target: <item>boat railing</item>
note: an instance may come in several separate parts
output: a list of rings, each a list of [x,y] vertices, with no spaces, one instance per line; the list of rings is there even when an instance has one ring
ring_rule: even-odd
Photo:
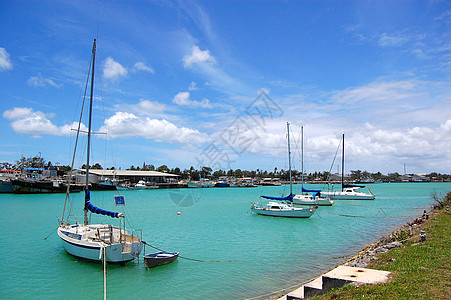
[[[133,229],[131,233],[132,234],[122,234],[121,237],[121,243],[128,243],[141,242],[142,240],[142,229]]]
[[[109,225],[104,227],[99,227],[95,230],[97,230],[97,238],[101,241],[107,244],[110,244],[114,243],[114,237],[113,230],[113,226]]]

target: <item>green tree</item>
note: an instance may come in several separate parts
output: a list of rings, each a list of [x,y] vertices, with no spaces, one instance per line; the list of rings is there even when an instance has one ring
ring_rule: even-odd
[[[170,169],[165,165],[162,165],[160,166],[156,169],[158,172],[169,173]]]

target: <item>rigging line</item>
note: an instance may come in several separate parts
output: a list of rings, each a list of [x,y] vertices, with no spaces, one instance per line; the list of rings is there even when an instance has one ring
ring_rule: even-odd
[[[48,236],[43,239],[46,240],[54,233],[55,233],[58,228],[57,226]]]
[[[102,77],[100,73],[100,69],[99,65],[101,60],[99,53],[97,52],[98,59],[97,62],[97,75],[99,79],[100,91],[101,96],[100,97],[103,111],[104,119],[105,120],[107,120],[107,115],[105,106],[105,102],[103,92],[103,88]],[[107,160],[107,151],[108,145],[110,146],[110,150],[112,154],[112,158],[114,157],[113,148],[111,143],[109,140],[109,135],[110,131],[108,125],[104,122],[106,129],[106,133],[104,152],[104,165],[106,164]],[[106,168],[106,166],[103,167]]]
[[[74,151],[73,153],[71,165],[70,174],[68,181],[66,193],[66,197],[64,205],[62,217],[63,222],[64,218],[66,207],[68,200],[70,200],[70,185],[72,178],[74,164],[78,142],[81,125],[81,122],[83,114],[83,110],[86,97],[87,90],[89,79],[89,69],[91,69],[93,57],[92,59],[93,54],[91,54],[91,59],[89,64],[88,73],[88,77],[86,81],[84,94],[81,107],[81,111],[79,120],[75,142]]]
[[[409,217],[413,217],[418,216],[417,214],[413,215],[404,215],[390,216],[386,215],[382,216],[371,216],[353,215],[345,214],[335,213],[323,211],[323,213],[331,214],[344,217],[361,218],[396,218]]]
[[[341,143],[342,143],[342,141],[341,139],[339,143],[333,159],[333,161],[330,167],[328,176],[326,180],[326,182],[328,182],[332,171],[332,169],[339,151]],[[326,184],[324,184],[322,189],[324,189],[324,188]]]
[[[234,262],[231,260],[203,260],[190,258],[178,255],[180,256],[177,257],[184,259],[192,261],[201,262]],[[156,247],[144,241],[140,241],[145,245],[150,246],[150,247],[160,251],[166,252],[168,252],[164,250]]]

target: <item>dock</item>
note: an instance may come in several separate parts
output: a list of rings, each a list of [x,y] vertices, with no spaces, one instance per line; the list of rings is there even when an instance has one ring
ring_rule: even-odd
[[[311,281],[297,289],[278,299],[281,300],[305,299],[317,295],[324,294],[334,288],[340,287],[346,284],[352,283],[363,284],[373,284],[387,282],[390,272],[370,269],[345,266],[340,266],[332,270]]]

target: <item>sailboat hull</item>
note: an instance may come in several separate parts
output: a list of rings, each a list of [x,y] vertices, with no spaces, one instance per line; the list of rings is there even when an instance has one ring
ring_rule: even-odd
[[[304,218],[308,218],[312,216],[316,210],[316,207],[304,208],[296,207],[292,207],[294,206],[288,204],[270,201],[265,207],[261,207],[258,203],[251,203],[251,210],[256,213],[260,215],[279,217]]]
[[[256,208],[251,208],[252,211],[260,215],[270,216],[277,217],[281,217],[302,218],[308,218],[310,217],[314,214],[308,210],[298,211],[299,210],[286,211],[282,211],[268,210]]]
[[[96,239],[95,236],[96,231],[92,228],[98,225],[83,226],[83,225],[63,225],[58,228],[58,235],[61,239],[66,252],[74,256],[85,260],[101,262],[103,261],[103,249],[105,248],[106,261],[110,263],[124,263],[130,261],[138,257],[142,250],[143,244],[137,238],[131,239],[130,235],[124,240],[133,240],[130,242],[109,242],[105,240]],[[76,230],[74,226],[78,226],[80,228]]]
[[[331,198],[316,197],[314,198],[310,195],[295,195],[293,198],[293,204],[304,205],[326,206],[331,206],[334,204],[334,200],[329,199]]]
[[[322,194],[332,199],[339,200],[374,200],[376,196],[372,194],[368,194],[361,192],[348,193],[344,192],[322,192]]]

